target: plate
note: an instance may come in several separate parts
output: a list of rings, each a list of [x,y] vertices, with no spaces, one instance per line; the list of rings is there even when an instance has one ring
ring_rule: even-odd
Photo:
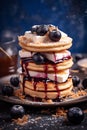
[[[42,107],[46,106],[44,107],[48,106],[46,107],[55,106],[66,106],[76,104],[82,102],[87,101],[87,95],[78,97],[78,98],[73,99],[69,98],[62,100],[58,102],[57,101],[55,102],[49,103],[47,102],[33,101],[29,98],[27,100],[27,98],[22,100],[15,96],[3,96],[1,93],[1,88],[0,90],[0,100],[10,103],[17,104],[25,105],[38,107]],[[9,82],[10,78],[13,77],[18,76],[18,74],[16,74],[12,75],[6,76],[0,79],[0,84],[6,83]],[[87,91],[86,89],[85,91]]]

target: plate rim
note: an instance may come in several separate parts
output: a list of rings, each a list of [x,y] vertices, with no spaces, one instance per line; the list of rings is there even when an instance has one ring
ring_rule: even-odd
[[[85,101],[87,101],[87,95],[78,97],[79,98],[67,99],[63,101],[57,102],[48,103],[46,102],[36,102],[28,99],[24,99],[22,100],[19,98],[15,96],[5,96],[1,94],[0,95],[0,100],[10,103],[17,104],[25,105],[29,106],[33,106],[40,107],[38,106],[42,107],[46,107],[47,105],[47,107],[58,106],[66,106],[71,105]],[[17,72],[16,74],[14,74],[2,77],[1,79],[0,77],[0,80],[3,79],[5,80],[6,77],[8,79],[12,76],[18,76]],[[4,82],[0,82],[1,84]],[[7,80],[6,81],[7,83]],[[9,84],[9,81],[8,82]],[[14,97],[16,98],[13,98]]]
[[[83,96],[78,97],[80,98],[65,100],[67,101],[55,102],[51,103],[43,102],[36,102],[26,99],[24,99],[22,100],[16,97],[15,98],[12,96],[6,96],[0,95],[0,100],[10,103],[14,104],[18,104],[30,106],[34,106],[39,107],[40,106],[44,107],[48,106],[46,107],[51,106],[67,106],[72,105],[77,103],[81,103],[82,102],[87,101],[87,95]]]

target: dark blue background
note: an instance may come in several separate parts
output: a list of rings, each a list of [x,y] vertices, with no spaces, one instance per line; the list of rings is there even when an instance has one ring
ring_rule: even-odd
[[[76,53],[76,52],[87,53],[87,45],[86,41],[87,35],[87,0],[0,0],[0,38],[1,38],[6,35],[13,35],[15,36],[23,34],[26,30],[29,30],[32,25],[37,24],[52,24],[56,25],[63,31],[73,38],[73,45],[71,49],[70,48],[71,52]]]

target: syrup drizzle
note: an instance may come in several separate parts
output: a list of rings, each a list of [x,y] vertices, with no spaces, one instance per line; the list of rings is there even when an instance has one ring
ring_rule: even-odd
[[[25,80],[26,81],[23,76],[23,96],[25,93],[24,88],[25,84]]]
[[[25,89],[25,85],[26,79],[25,77],[27,77],[27,81],[30,77],[30,75],[29,75],[27,67],[29,64],[28,60],[22,60],[22,71],[24,75],[23,77],[23,94],[25,94],[25,90],[24,89]],[[25,71],[24,68],[24,64],[25,66]]]
[[[58,86],[57,79],[57,69],[56,64],[54,64],[54,68],[55,76],[55,87],[58,94],[57,93],[57,97],[59,97],[60,93]],[[56,56],[54,52],[54,58],[56,62]]]
[[[45,99],[47,99],[47,81],[48,75],[47,77],[48,70],[48,66],[47,63],[44,67],[45,79],[45,85],[44,83],[45,89]]]
[[[34,78],[32,79],[34,79],[33,83],[34,89],[35,92],[37,88],[36,87],[37,84],[39,80],[39,77],[38,79]]]

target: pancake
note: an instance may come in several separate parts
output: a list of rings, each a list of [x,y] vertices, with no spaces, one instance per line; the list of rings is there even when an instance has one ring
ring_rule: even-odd
[[[24,84],[22,80],[21,83],[22,84],[24,85],[24,90],[26,88],[37,91],[45,91],[46,88],[46,91],[59,91],[69,88],[72,84],[72,78],[68,78],[66,82],[62,83],[57,83],[49,81],[45,83],[45,82],[42,81],[34,82],[34,80],[30,81],[25,81]]]
[[[55,91],[50,92],[38,91],[34,91],[25,87],[25,94],[31,96],[31,97],[35,97],[43,99],[52,99],[61,98],[66,96],[70,94],[73,87],[74,86],[70,86],[70,87],[59,92],[53,92]],[[20,85],[20,86],[23,92],[23,88],[21,84]]]
[[[24,49],[28,51],[37,52],[56,52],[68,49],[72,46],[72,39],[69,37],[64,38],[62,39],[58,42],[50,42],[46,44],[47,43],[43,43],[37,44],[29,42],[29,40],[26,40],[28,39],[24,36],[21,36],[17,39],[19,39],[19,45]]]
[[[41,33],[39,33],[39,36],[36,30],[35,32],[35,29],[33,33],[31,29],[31,31],[26,31],[24,35],[18,37],[19,43],[20,46],[24,49],[28,51],[37,52],[56,52],[68,49],[72,46],[72,38],[71,38],[64,33],[55,26],[51,26],[47,25],[44,27],[46,27],[45,29],[48,28],[48,30],[45,34],[44,32],[44,36],[43,34],[40,34],[45,31],[46,30],[43,30],[43,27],[39,26],[40,31]],[[50,36],[51,31],[53,34],[52,30],[53,32],[55,29],[55,33],[59,32],[57,33],[59,34],[54,34],[54,36],[52,39]],[[41,30],[42,27],[42,32]],[[56,37],[57,39],[54,38]]]
[[[64,70],[70,68],[71,68],[71,67],[73,64],[72,58],[70,59],[64,60],[63,62],[54,64],[44,64],[38,65],[33,62],[28,62],[27,65],[27,69],[29,70],[38,71],[41,72],[39,71],[43,72],[45,71],[48,72],[54,72],[55,70],[54,71],[55,67],[57,71]],[[22,66],[22,63],[21,64]],[[24,66],[25,68],[25,65]],[[46,70],[46,68],[47,68],[47,69]]]

